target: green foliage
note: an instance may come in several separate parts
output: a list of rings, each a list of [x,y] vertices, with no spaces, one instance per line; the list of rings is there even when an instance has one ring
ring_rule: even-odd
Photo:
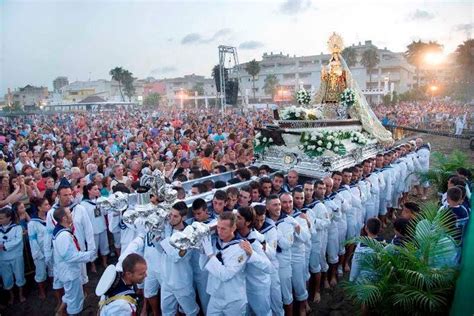
[[[466,83],[474,83],[474,39],[470,39],[465,41],[457,47],[456,52],[456,62],[460,67],[462,80]]]
[[[112,79],[113,80],[117,81],[119,86],[119,90],[121,95],[122,101],[124,101],[124,98],[122,89],[122,85],[124,69],[121,67],[116,67],[111,70],[110,70],[109,74],[111,75]]]
[[[442,315],[448,313],[450,298],[453,294],[457,272],[452,259],[456,251],[456,244],[454,240],[454,231],[452,226],[453,216],[449,211],[438,211],[438,206],[434,203],[428,203],[422,206],[422,211],[409,227],[409,235],[413,237],[405,242],[403,246],[385,245],[379,241],[366,237],[355,238],[352,242],[362,242],[373,251],[362,258],[361,263],[361,268],[365,273],[365,277],[360,277],[354,282],[345,282],[343,286],[349,296],[358,303],[367,309],[381,315]]]
[[[119,86],[119,90],[121,95],[122,101],[126,101],[124,99],[124,95],[122,89],[122,85],[125,91],[125,94],[129,99],[130,102],[132,97],[135,93],[135,87],[133,86],[133,82],[136,78],[133,78],[133,74],[129,71],[120,67],[116,67],[109,71],[109,73],[113,80],[117,81]]]
[[[255,101],[255,95],[256,91],[255,84],[255,78],[261,70],[260,67],[259,63],[254,59],[248,63],[247,64],[245,68],[245,69],[250,76],[252,76],[253,94],[253,98]]]
[[[149,106],[158,106],[160,102],[161,98],[161,95],[158,93],[151,93],[146,97],[144,101],[144,105]]]
[[[431,52],[442,52],[443,46],[435,41],[430,41],[427,43],[419,40],[417,41],[413,41],[408,45],[404,55],[407,58],[408,62],[415,66],[416,70],[417,82],[417,87],[421,86],[420,85],[420,68],[422,68],[425,59],[426,53]]]
[[[405,102],[417,101],[421,101],[428,100],[428,96],[426,93],[427,88],[425,87],[417,87],[419,88],[414,88],[405,92],[400,94],[399,97],[399,101]]]
[[[135,95],[135,88],[133,84],[133,83],[136,78],[134,78],[132,73],[125,69],[123,77],[123,82],[125,93],[125,95],[129,98],[129,102],[131,102],[131,98]]]
[[[342,55],[348,67],[353,67],[357,64],[358,58],[357,52],[356,52],[355,48],[351,47],[347,47],[342,51]]]
[[[193,95],[194,97],[194,93],[197,92],[199,96],[203,96],[205,94],[204,87],[204,83],[200,82],[196,82],[198,83],[195,83],[192,89],[192,91],[190,91],[190,95]]]
[[[373,71],[380,62],[380,59],[376,50],[372,48],[368,49],[363,52],[361,60],[361,64],[366,68],[368,73],[369,73],[369,83],[373,82],[372,81],[372,73]]]
[[[394,92],[393,90],[392,96],[390,93],[383,96],[383,104],[386,105],[393,105],[397,104],[400,99],[400,97],[395,90]]]
[[[271,74],[266,76],[264,83],[264,90],[267,95],[271,95],[273,101],[277,88],[279,84],[279,81],[275,74]]]
[[[428,181],[436,188],[437,192],[447,192],[447,182],[450,175],[455,174],[457,169],[461,167],[473,169],[469,163],[468,156],[464,153],[458,150],[454,150],[451,154],[447,155],[439,152],[433,152],[431,156],[432,162],[430,168],[427,172],[420,173],[421,181]]]

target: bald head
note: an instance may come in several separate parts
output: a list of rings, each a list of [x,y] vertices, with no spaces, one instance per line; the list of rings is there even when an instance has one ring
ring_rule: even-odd
[[[419,147],[423,145],[423,140],[422,138],[418,138],[414,141],[416,142],[416,146]]]
[[[333,186],[333,179],[329,176],[327,176],[322,179],[324,180],[322,180],[326,187],[326,195],[328,195],[332,192]]]

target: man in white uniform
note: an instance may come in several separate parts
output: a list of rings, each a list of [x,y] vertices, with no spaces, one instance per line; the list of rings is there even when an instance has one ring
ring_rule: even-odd
[[[169,217],[169,226],[166,227],[164,239],[159,243],[163,250],[162,261],[163,266],[162,270],[161,301],[162,313],[166,316],[173,316],[177,314],[178,310],[178,303],[185,315],[197,315],[199,312],[199,308],[196,302],[196,298],[195,291],[193,287],[193,271],[191,265],[191,261],[192,251],[181,251],[171,246],[169,240],[172,234],[175,232],[184,230],[186,225],[184,219],[187,214],[187,205],[183,202],[178,202],[172,207]]]
[[[75,315],[80,313],[83,307],[84,297],[82,279],[82,266],[87,262],[91,261],[95,254],[95,250],[86,251],[82,251],[76,237],[72,232],[73,222],[72,215],[69,208],[59,207],[54,211],[53,217],[57,223],[53,232],[53,245],[54,271],[55,277],[63,284],[64,292],[62,299],[63,304],[65,304],[68,315]],[[61,312],[64,307],[63,305],[58,312]]]
[[[99,316],[136,316],[138,300],[136,292],[136,285],[143,282],[146,276],[147,266],[146,262],[142,256],[132,253],[125,257],[121,265],[122,271],[124,272],[118,272],[117,280],[113,285],[101,298],[99,305]]]
[[[248,257],[241,245],[242,240],[235,236],[236,224],[236,216],[231,212],[224,212],[219,217],[217,225],[218,238],[213,246],[210,237],[204,240],[203,245],[203,249],[205,256],[201,256],[200,265],[209,272],[207,287],[207,291],[210,296],[207,312],[207,316],[220,315],[246,315],[247,302],[245,276],[244,270]]]
[[[97,198],[101,195],[98,186],[93,183],[89,183],[84,190],[84,198],[80,205],[85,208],[89,217],[93,228],[95,247],[98,252],[100,252],[103,267],[106,268],[107,266],[107,256],[110,252],[108,239],[107,232],[107,227],[104,213],[103,215],[100,209],[96,204]],[[97,272],[94,261],[92,264],[92,271],[96,273]]]

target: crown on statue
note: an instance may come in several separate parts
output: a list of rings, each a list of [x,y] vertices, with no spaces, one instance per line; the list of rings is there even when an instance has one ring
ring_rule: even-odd
[[[344,45],[342,37],[338,34],[334,32],[333,33],[330,37],[327,43],[328,43],[328,47],[329,51],[333,54],[337,53],[341,53],[344,48]]]

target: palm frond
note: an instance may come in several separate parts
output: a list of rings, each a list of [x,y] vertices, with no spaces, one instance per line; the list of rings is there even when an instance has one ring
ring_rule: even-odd
[[[454,150],[450,155],[446,155],[439,152],[433,152],[431,155],[432,161],[431,166],[429,171],[425,172],[419,172],[420,179],[423,181],[430,181],[435,188],[436,186],[437,192],[445,192],[447,189],[447,181],[449,176],[455,173],[458,168],[462,167],[467,168],[472,170],[473,168],[468,162],[468,157],[465,153],[458,150]]]
[[[348,296],[356,300],[360,303],[369,306],[375,306],[380,303],[382,298],[380,288],[373,284],[363,281],[351,282],[344,281],[342,285],[347,292]]]
[[[403,246],[392,246],[384,248],[384,244],[367,237],[357,237],[351,242],[361,242],[373,251],[364,254],[359,260],[360,268],[369,273],[362,274],[355,282],[343,284],[352,300],[384,315],[396,315],[400,314],[423,315],[446,314],[449,308],[449,299],[453,292],[458,271],[453,265],[453,259],[456,254],[456,244],[454,239],[453,220],[451,212],[443,210],[438,211],[438,206],[434,203],[427,203],[422,206],[422,211],[409,227],[410,239],[405,242]],[[440,160],[445,159],[440,156]]]

